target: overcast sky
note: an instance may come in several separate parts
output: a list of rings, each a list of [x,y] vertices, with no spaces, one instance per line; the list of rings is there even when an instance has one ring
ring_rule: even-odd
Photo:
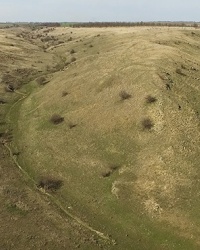
[[[68,21],[72,22],[83,21],[200,21],[200,0],[0,0],[0,22],[26,22],[24,21],[43,22]]]

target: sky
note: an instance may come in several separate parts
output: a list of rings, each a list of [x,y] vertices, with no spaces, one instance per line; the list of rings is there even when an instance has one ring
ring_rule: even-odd
[[[33,0],[0,0],[0,22],[81,22],[110,21],[114,22],[117,21],[135,22],[142,21],[200,21],[200,0]]]

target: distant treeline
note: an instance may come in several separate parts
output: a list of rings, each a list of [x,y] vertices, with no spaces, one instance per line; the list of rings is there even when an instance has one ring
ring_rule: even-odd
[[[36,23],[37,26],[41,26],[52,27],[60,27],[61,25],[61,23],[57,22],[46,22],[44,23]]]
[[[0,23],[0,29],[5,28],[17,27],[24,26],[28,26],[32,28],[49,27],[72,27],[76,28],[85,27],[126,27],[145,26],[159,26],[178,27],[193,27],[197,28],[200,27],[200,23],[198,22],[169,22],[165,21],[167,22],[79,22],[75,23],[69,22],[47,22],[41,23],[37,22],[33,22],[7,23]]]
[[[178,27],[195,27],[197,28],[199,26],[198,23],[194,22],[156,22],[86,22],[84,23],[74,23],[69,26],[73,27],[77,27],[75,28],[84,27],[127,27],[144,26],[159,26]]]

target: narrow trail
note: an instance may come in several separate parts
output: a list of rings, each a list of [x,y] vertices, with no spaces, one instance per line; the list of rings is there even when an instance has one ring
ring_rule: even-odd
[[[17,160],[17,156],[13,154],[12,150],[7,141],[2,145],[8,150],[10,157],[15,164],[22,173],[25,176],[31,181],[37,191],[51,199],[51,200],[57,207],[59,209],[67,216],[74,220],[75,221],[83,227],[94,233],[104,240],[108,242],[110,244],[115,244],[115,240],[111,239],[110,237],[99,231],[93,228],[85,222],[83,221],[75,215],[74,215],[66,209],[63,206],[55,196],[45,191],[45,189],[39,188],[37,186],[37,182],[30,176],[28,172],[26,172],[22,166],[21,166]],[[30,94],[31,93],[24,93],[17,91],[14,92],[17,94],[22,95],[22,97],[17,100],[10,108],[7,114],[7,118],[9,122],[10,124],[11,122],[11,118],[10,116],[13,109],[17,104],[27,98]]]

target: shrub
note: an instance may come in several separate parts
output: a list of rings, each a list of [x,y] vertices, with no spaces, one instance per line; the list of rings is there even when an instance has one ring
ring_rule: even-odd
[[[146,98],[146,103],[153,103],[157,101],[156,97],[154,97],[150,95],[149,94]]]
[[[176,68],[176,73],[182,75],[182,76],[186,76],[186,74],[181,71],[182,70],[178,68],[177,70]]]
[[[64,43],[64,41],[60,40],[57,42],[59,46],[59,44],[62,44]]]
[[[4,104],[7,103],[4,99],[0,98],[0,104]]]
[[[1,132],[0,135],[0,142],[4,144],[4,143],[12,141],[13,137],[12,132],[8,131],[4,132]]]
[[[73,56],[71,59],[71,62],[75,62],[76,60],[75,56],[74,58]]]
[[[107,171],[102,172],[101,176],[102,174],[102,177],[109,177],[111,175],[111,171],[107,170]]]
[[[142,125],[144,129],[150,130],[154,125],[154,124],[151,120],[150,118],[146,118],[142,120]]]
[[[119,95],[121,98],[121,100],[125,100],[131,98],[132,96],[128,93],[125,91],[121,91],[119,94]]]
[[[68,125],[70,129],[71,129],[77,126],[77,124],[70,122]]]
[[[114,171],[120,168],[120,165],[115,164],[111,164],[109,167],[111,171]]]
[[[45,77],[44,76],[40,76],[42,77],[37,78],[36,82],[40,85],[45,85],[47,82]]]
[[[74,54],[75,52],[75,50],[73,48],[70,52],[70,54]]]
[[[186,66],[183,64],[181,64],[181,68],[184,69],[186,69]]]
[[[42,188],[46,190],[52,191],[56,191],[56,190],[60,189],[63,184],[63,181],[58,179],[56,179],[52,177],[42,177],[39,181],[38,183],[38,187],[41,188]]]
[[[64,117],[61,117],[61,116],[57,114],[53,114],[50,120],[52,123],[56,125],[64,121]]]
[[[8,84],[5,88],[5,91],[8,92],[14,92],[15,90],[14,86],[12,84]]]
[[[68,95],[69,93],[67,91],[63,91],[62,93],[62,97],[64,97]]]
[[[171,85],[168,83],[165,84],[167,90],[171,90]]]

